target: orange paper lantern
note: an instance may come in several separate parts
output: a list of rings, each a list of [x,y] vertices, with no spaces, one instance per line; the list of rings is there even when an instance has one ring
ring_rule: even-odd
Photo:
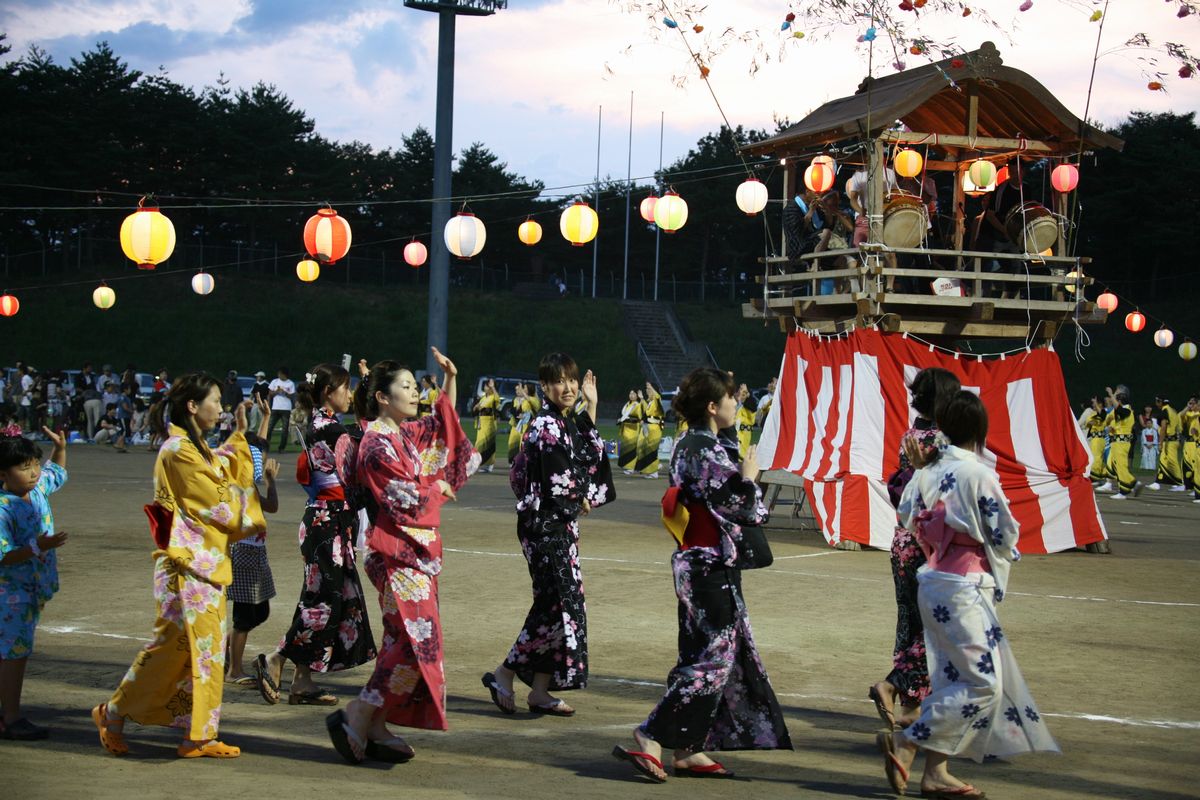
[[[17,298],[9,294],[0,295],[0,314],[6,317],[10,317],[18,313],[20,304]]]
[[[912,178],[920,174],[923,168],[924,162],[923,158],[920,153],[915,150],[906,148],[897,152],[894,158],[894,169],[897,174],[903,177]]]
[[[322,264],[332,264],[345,257],[350,247],[352,238],[349,223],[330,208],[320,210],[306,222],[303,234],[303,241],[307,253]]]
[[[1125,325],[1128,330],[1135,333],[1140,332],[1145,326],[1146,318],[1140,311],[1136,310],[1127,315],[1125,319]]]
[[[1051,183],[1053,188],[1060,193],[1066,193],[1075,189],[1078,184],[1079,179],[1078,168],[1071,164],[1062,164],[1054,168],[1051,174]]]
[[[531,219],[527,219],[518,227],[518,237],[521,242],[528,246],[536,245],[541,239],[543,234],[542,227],[539,223]]]
[[[823,194],[832,188],[835,180],[835,171],[825,163],[813,163],[804,171],[804,183],[808,189],[819,194]]]
[[[1096,298],[1096,305],[1110,314],[1118,307],[1118,299],[1116,295],[1110,292],[1106,291]]]

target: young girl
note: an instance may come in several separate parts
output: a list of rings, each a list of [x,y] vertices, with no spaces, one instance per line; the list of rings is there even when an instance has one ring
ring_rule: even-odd
[[[493,470],[496,446],[496,415],[499,411],[500,399],[496,389],[494,379],[489,378],[486,382],[483,393],[475,402],[471,410],[476,414],[477,426],[477,432],[475,442],[475,447],[482,459],[482,465],[480,472],[489,473]]]
[[[0,439],[0,534],[0,712],[4,716],[0,728],[0,738],[26,740],[46,738],[48,731],[21,716],[20,703],[27,660],[33,649],[34,635],[42,607],[59,589],[55,550],[67,541],[67,532],[55,533],[48,495],[58,490],[67,480],[65,437],[43,427],[44,433],[54,444],[51,460],[41,464],[42,452],[36,444],[21,436]]]
[[[350,764],[367,759],[395,762],[408,761],[415,754],[405,741],[388,730],[387,723],[432,730],[446,730],[445,682],[438,598],[438,576],[442,567],[442,543],[439,530],[441,505],[454,496],[480,462],[454,412],[457,368],[449,358],[430,348],[446,378],[429,417],[418,418],[419,387],[411,371],[390,360],[375,364],[354,395],[359,420],[371,420],[355,454],[343,445],[338,452],[339,469],[347,472],[347,483],[364,487],[375,504],[365,569],[378,590],[385,632],[374,672],[357,698],[327,718],[327,729],[336,750]]]
[[[641,774],[659,783],[668,779],[662,764],[662,748],[672,748],[675,776],[730,778],[734,774],[705,754],[704,750],[793,749],[781,710],[755,646],[741,589],[741,571],[736,565],[743,542],[742,525],[760,525],[768,516],[756,480],[759,472],[753,447],[738,466],[717,434],[735,423],[738,407],[730,375],[713,368],[699,368],[684,378],[672,406],[688,421],[688,430],[677,442],[670,462],[670,485],[678,488],[677,502],[687,507],[690,517],[680,545],[672,557],[675,588],[679,603],[679,659],[667,678],[667,691],[646,720],[633,733],[636,749],[614,748],[613,756],[631,763]]]
[[[986,756],[1006,757],[1029,752],[1059,752],[1030,694],[996,614],[996,605],[1004,599],[1011,565],[1019,558],[1016,547],[1020,530],[994,472],[980,462],[977,452],[985,445],[988,423],[986,411],[976,394],[962,390],[937,411],[937,425],[950,442],[935,462],[917,471],[901,498],[899,513],[904,524],[914,532],[928,561],[918,574],[918,596],[930,669],[930,693],[921,704],[920,718],[902,731],[878,733],[876,741],[885,757],[885,770],[893,791],[903,795],[916,754],[924,749],[926,757],[920,788],[923,798],[982,798],[985,794],[948,773],[947,758],[960,754],[982,762]]]
[[[587,623],[578,548],[580,516],[616,498],[610,467],[596,423],[597,391],[595,375],[589,370],[580,382],[577,364],[564,352],[545,355],[538,368],[546,405],[532,422],[522,444],[521,458],[510,474],[510,483],[517,497],[517,532],[532,580],[533,601],[521,631],[502,665],[481,679],[498,708],[509,715],[515,711],[513,684],[517,677],[532,688],[527,698],[529,712],[571,717],[576,711],[549,692],[586,688],[588,673]],[[580,395],[587,402],[584,412],[570,413]]]
[[[338,416],[350,410],[350,373],[339,365],[322,364],[313,368],[310,381],[303,383],[297,393],[299,405],[313,412],[297,468],[297,478],[309,497],[300,528],[300,550],[305,563],[304,584],[290,626],[273,654],[257,656],[255,671],[263,699],[270,704],[278,703],[284,662],[291,660],[296,666],[287,701],[292,705],[335,705],[338,697],[316,685],[311,673],[328,673],[349,669],[376,658],[376,650],[364,604],[365,600],[355,561],[357,510],[337,474],[335,456],[339,441],[346,435],[359,436],[342,425]]]
[[[233,603],[232,615],[233,627],[229,641],[229,662],[226,681],[244,687],[257,685],[256,677],[246,674],[243,663],[243,656],[249,633],[269,619],[270,601],[276,594],[273,578],[266,551],[266,529],[259,534],[235,543],[231,547],[233,579],[226,593],[228,600]],[[275,513],[279,506],[276,482],[279,466],[275,459],[265,459],[263,454],[268,445],[265,436],[270,418],[262,418],[256,435],[247,434],[254,470],[253,478],[255,492],[259,482],[266,482],[267,495],[257,494],[263,513]]]
[[[253,484],[253,464],[245,436],[245,406],[238,406],[236,430],[220,450],[210,451],[203,436],[216,425],[221,410],[220,383],[203,373],[180,376],[168,391],[164,402],[170,421],[155,467],[155,505],[148,507],[156,544],[154,582],[157,611],[153,641],[140,652],[110,700],[91,709],[102,747],[118,757],[130,752],[123,735],[124,721],[184,728],[187,732],[176,753],[182,758],[240,756],[240,749],[217,740],[224,680],[225,590],[232,578],[229,544],[260,533],[266,528]]]

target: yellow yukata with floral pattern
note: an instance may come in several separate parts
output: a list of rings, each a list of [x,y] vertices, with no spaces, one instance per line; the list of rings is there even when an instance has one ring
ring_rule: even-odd
[[[109,703],[110,711],[142,724],[178,727],[188,731],[188,738],[198,741],[216,738],[219,725],[224,679],[225,642],[227,633],[225,589],[232,581],[230,544],[265,531],[265,523],[253,481],[253,462],[244,434],[236,432],[213,452],[213,463],[207,462],[182,428],[172,424],[167,440],[159,451],[155,472],[155,502],[173,515],[167,547],[155,551],[154,589],[157,611],[153,640],[139,653]]]

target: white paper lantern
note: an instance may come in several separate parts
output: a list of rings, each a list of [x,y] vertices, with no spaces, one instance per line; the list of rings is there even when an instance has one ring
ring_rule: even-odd
[[[444,229],[444,238],[446,245],[450,252],[460,259],[467,260],[481,252],[486,241],[486,229],[484,223],[474,215],[468,212],[461,212],[449,220]]]
[[[1161,348],[1168,348],[1173,344],[1174,338],[1173,332],[1170,330],[1165,328],[1161,328],[1157,331],[1156,331],[1153,338],[1156,345]]]
[[[193,291],[199,295],[207,295],[211,293],[215,286],[215,281],[211,275],[203,272],[198,272],[191,280],[191,286]]]
[[[766,207],[768,200],[768,190],[762,182],[755,178],[750,178],[740,184],[736,192],[736,202],[740,210],[748,216],[755,216]]]

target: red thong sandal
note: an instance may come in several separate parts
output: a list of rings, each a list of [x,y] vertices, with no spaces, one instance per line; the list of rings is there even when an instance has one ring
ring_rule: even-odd
[[[887,731],[879,731],[876,736],[876,742],[880,751],[885,757],[885,772],[892,789],[897,794],[904,796],[909,778],[909,772],[899,760],[895,754],[895,747],[892,733]]]
[[[693,766],[686,766],[674,765],[674,772],[676,777],[708,778],[735,778],[735,772],[726,769],[721,763],[713,761],[713,763]]]
[[[937,800],[986,800],[986,794],[969,784],[958,787],[945,787],[926,790],[922,788],[921,798],[933,798]]]
[[[653,755],[642,752],[629,750],[618,745],[613,748],[612,755],[617,759],[631,763],[639,773],[655,783],[665,783],[667,778],[654,773],[643,761],[651,763],[662,771],[662,762]]]

